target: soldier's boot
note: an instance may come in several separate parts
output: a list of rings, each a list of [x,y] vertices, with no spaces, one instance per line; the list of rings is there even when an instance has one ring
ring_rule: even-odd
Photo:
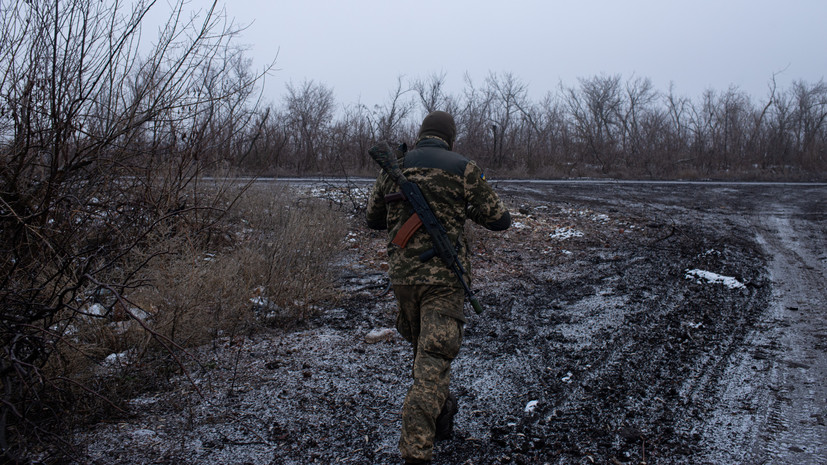
[[[447,397],[440,413],[435,422],[436,429],[435,434],[435,441],[438,441],[450,439],[453,435],[454,418],[458,410],[458,404],[456,396],[450,392]]]

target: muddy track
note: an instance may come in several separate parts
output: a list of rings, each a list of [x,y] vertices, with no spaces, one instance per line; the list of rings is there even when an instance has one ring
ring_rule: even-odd
[[[690,464],[703,463],[823,463],[827,438],[827,370],[824,284],[827,273],[827,186],[587,184],[508,184],[497,188],[515,211],[515,226],[505,235],[472,230],[476,255],[474,285],[487,312],[469,318],[462,350],[453,367],[452,385],[460,401],[455,439],[437,444],[435,464],[570,463]],[[400,406],[409,381],[410,348],[395,335],[372,345],[364,341],[368,331],[393,326],[394,302],[390,296],[377,296],[384,282],[381,254],[383,236],[360,228],[359,238],[342,264],[342,299],[299,327],[260,335],[238,344],[216,344],[202,351],[212,370],[193,374],[208,395],[199,400],[182,377],[168,390],[133,400],[134,416],[117,424],[99,424],[76,434],[89,462],[102,464],[151,463],[303,464],[308,463],[396,464]],[[702,279],[705,273],[722,278],[718,283]]]
[[[585,262],[574,268],[582,271],[569,279],[536,286],[529,279],[501,293],[522,303],[495,306],[496,314],[488,318],[490,341],[481,342],[482,347],[517,347],[520,360],[530,359],[530,369],[518,383],[526,391],[520,403],[537,400],[535,411],[520,418],[506,418],[491,427],[490,441],[470,442],[454,452],[446,463],[460,463],[463,457],[479,457],[480,464],[488,460],[531,463],[575,463],[579,460],[663,463],[689,463],[702,452],[699,427],[709,415],[716,388],[732,354],[739,351],[747,334],[767,304],[770,289],[763,273],[763,255],[750,240],[744,240],[745,230],[732,230],[724,237],[674,216],[666,223],[650,222],[648,232],[625,243],[583,244]],[[711,269],[737,276],[745,287],[736,290],[687,282],[686,269]],[[528,328],[534,330],[511,338],[498,336]],[[520,366],[519,360],[509,360],[503,365]],[[542,271],[542,263],[528,268]]]
[[[770,305],[749,336],[748,344],[730,366],[721,381],[721,403],[715,417],[718,421],[710,426],[709,443],[721,452],[718,458],[754,463],[823,463],[827,458],[827,428],[824,421],[827,410],[827,323],[827,292],[823,289],[826,282],[827,242],[823,204],[807,205],[801,208],[785,203],[771,203],[766,212],[750,216],[749,221],[754,227],[757,241],[770,258],[768,269],[773,291]]]

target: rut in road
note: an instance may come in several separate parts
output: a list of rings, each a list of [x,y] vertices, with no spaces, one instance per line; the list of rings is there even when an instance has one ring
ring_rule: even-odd
[[[815,256],[820,252],[809,247],[816,244],[827,244],[823,236],[820,241],[801,241],[797,238],[803,233],[798,220],[786,218],[770,218],[768,227],[773,228],[765,246],[773,252],[770,273],[775,289],[772,311],[780,321],[778,342],[780,357],[774,361],[770,376],[770,384],[779,389],[770,408],[770,420],[779,419],[783,422],[777,429],[774,420],[767,424],[767,433],[760,436],[767,441],[764,448],[770,456],[792,463],[816,463],[827,459],[827,427],[824,420],[827,415],[827,358],[825,354],[827,338],[827,295],[823,287],[827,281],[824,258]]]
[[[704,456],[712,463],[783,463],[814,464],[823,463],[827,454],[827,358],[824,353],[827,348],[827,298],[824,291],[827,257],[824,223],[823,212],[771,202],[756,213],[746,216],[746,221],[754,230],[757,242],[768,259],[767,269],[772,290],[770,304],[745,339],[741,352],[734,354],[720,380],[717,409],[710,414],[704,432]]]

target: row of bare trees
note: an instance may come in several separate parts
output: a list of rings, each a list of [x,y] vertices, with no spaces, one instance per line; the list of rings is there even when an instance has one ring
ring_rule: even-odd
[[[774,78],[769,81],[767,96],[758,101],[735,86],[723,91],[708,90],[695,100],[676,93],[671,85],[667,91],[656,90],[649,79],[637,77],[623,80],[619,75],[604,75],[580,79],[576,86],[561,86],[538,101],[531,99],[527,85],[511,73],[491,74],[479,85],[467,77],[461,95],[447,93],[444,74],[405,82],[400,78],[384,104],[369,108],[363,105],[336,106],[332,90],[321,83],[306,81],[300,85],[290,84],[281,109],[274,109],[265,127],[265,133],[242,168],[275,174],[342,173],[367,174],[373,172],[364,150],[373,140],[386,139],[413,142],[420,119],[428,112],[439,108],[455,115],[459,130],[458,149],[503,176],[566,177],[588,176],[646,178],[824,179],[827,168],[827,85],[822,81],[811,83],[796,81],[787,89],[777,89]]]

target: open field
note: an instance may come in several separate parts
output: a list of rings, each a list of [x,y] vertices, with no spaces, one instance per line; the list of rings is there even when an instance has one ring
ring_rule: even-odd
[[[470,315],[462,351],[454,365],[452,382],[460,403],[455,439],[437,445],[436,464],[547,463],[651,463],[821,463],[827,454],[827,295],[827,185],[783,185],[579,182],[575,183],[502,183],[496,187],[515,213],[515,224],[505,235],[473,228],[474,285],[486,310],[482,316]],[[169,388],[131,400],[132,416],[74,432],[87,456],[86,463],[113,464],[163,463],[288,464],[323,463],[398,464],[399,411],[409,381],[410,349],[395,333],[369,344],[367,334],[393,326],[395,304],[391,295],[382,295],[384,235],[354,224],[338,264],[339,298],[321,313],[293,328],[218,341],[197,351],[202,364],[190,374],[205,396],[198,396],[186,376],[171,380]]]

